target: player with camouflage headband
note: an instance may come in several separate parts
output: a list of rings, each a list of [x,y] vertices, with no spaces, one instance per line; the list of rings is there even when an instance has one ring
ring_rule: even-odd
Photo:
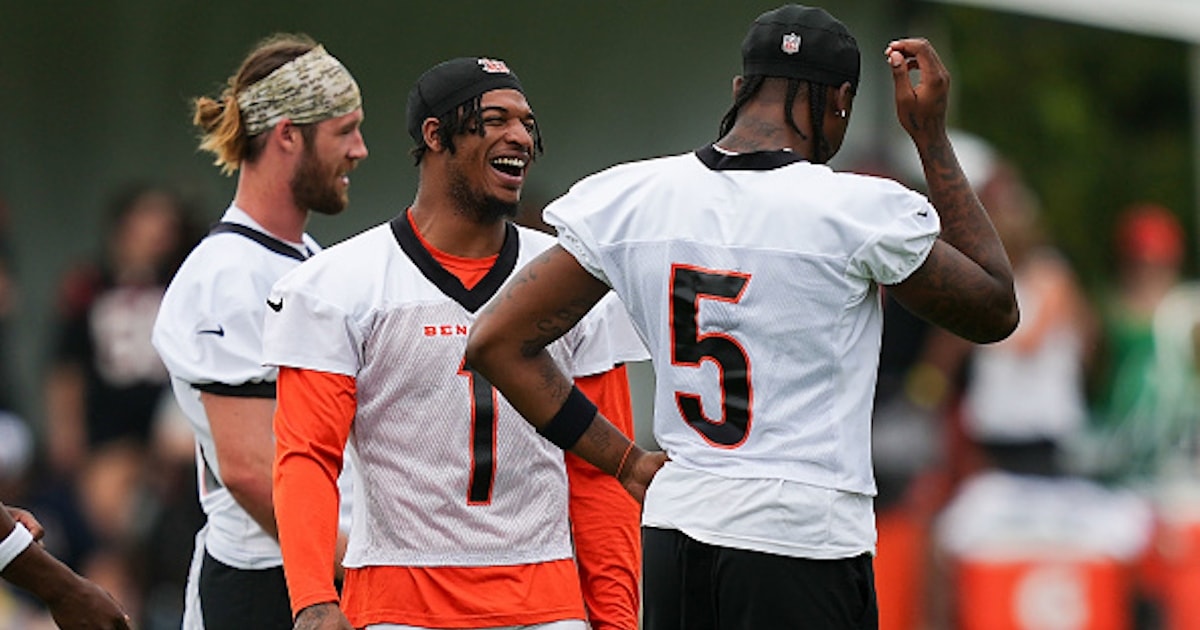
[[[194,123],[202,130],[200,148],[216,155],[215,164],[227,174],[238,173],[236,197],[207,237],[190,254],[167,289],[155,324],[153,342],[171,374],[175,395],[196,432],[200,499],[208,521],[199,535],[189,581],[184,628],[261,630],[293,627],[279,546],[271,492],[276,370],[262,366],[262,327],[270,287],[280,277],[321,248],[304,230],[311,211],[336,216],[348,203],[349,172],[368,154],[360,129],[364,115],[358,86],[344,66],[308,36],[279,34],[264,40],[251,51],[218,99],[202,97],[195,100]]]

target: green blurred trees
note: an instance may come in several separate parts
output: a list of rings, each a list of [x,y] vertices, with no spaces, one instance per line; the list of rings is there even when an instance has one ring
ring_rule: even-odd
[[[1175,210],[1190,235],[1195,229],[1189,47],[1184,43],[977,9],[926,4],[929,15],[950,39],[946,62],[952,65],[955,101],[952,110],[955,125],[986,138],[1019,166],[1041,199],[1045,222],[1052,238],[1072,260],[1086,284],[1094,290],[1112,284],[1112,230],[1116,215],[1130,202],[1154,201]]]

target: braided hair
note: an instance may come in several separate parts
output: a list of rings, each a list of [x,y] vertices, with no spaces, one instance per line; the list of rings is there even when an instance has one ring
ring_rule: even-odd
[[[824,134],[823,125],[824,112],[827,102],[827,86],[819,83],[793,78],[788,78],[784,107],[784,117],[789,127],[806,141],[809,137],[797,126],[792,113],[796,97],[801,93],[801,87],[807,94],[813,135],[815,140],[813,144],[813,154],[809,160],[814,163],[824,163],[828,158],[829,144]],[[723,137],[732,130],[742,106],[757,94],[765,82],[766,75],[752,75],[746,77],[735,96],[734,102],[721,121],[718,138]]]

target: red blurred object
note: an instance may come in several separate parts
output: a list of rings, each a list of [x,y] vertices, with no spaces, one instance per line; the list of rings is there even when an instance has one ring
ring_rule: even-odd
[[[1117,223],[1116,240],[1119,255],[1127,262],[1137,262],[1176,265],[1182,261],[1184,250],[1183,232],[1178,220],[1171,211],[1160,205],[1149,203],[1135,204],[1123,212]]]

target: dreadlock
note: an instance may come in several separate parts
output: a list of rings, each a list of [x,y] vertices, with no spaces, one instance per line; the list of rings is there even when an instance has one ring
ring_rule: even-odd
[[[453,154],[456,149],[453,138],[459,134],[472,133],[482,137],[486,134],[482,118],[482,93],[462,104],[439,117],[439,126],[437,132],[439,142]],[[541,155],[544,151],[539,127],[535,118],[533,123],[534,127],[531,133],[534,143],[534,157]],[[414,147],[409,153],[415,158],[415,164],[419,165],[429,148],[423,141],[419,146]]]
[[[802,86],[807,94],[813,135],[815,139],[811,161],[815,163],[824,163],[825,154],[829,152],[829,145],[823,133],[823,120],[827,97],[825,86],[821,84],[789,77],[784,105],[785,119],[789,127],[803,139],[807,140],[808,136],[798,127],[792,114],[796,97],[801,94]],[[732,130],[741,107],[755,96],[765,82],[766,75],[752,75],[746,77],[735,97],[733,104],[723,117],[720,124],[718,138],[723,137]]]
[[[756,94],[764,82],[765,78],[763,75],[752,75],[745,78],[739,90],[735,96],[734,102],[730,108],[723,117],[720,124],[718,138],[723,137],[728,134],[736,121],[740,108]]]
[[[809,81],[807,85],[811,126],[814,139],[812,153],[809,160],[815,164],[823,164],[827,159],[825,154],[829,152],[829,144],[823,132],[823,121],[827,98],[827,91],[824,85]],[[794,123],[789,115],[788,120],[795,127]],[[788,111],[791,112],[791,105],[789,100]]]

